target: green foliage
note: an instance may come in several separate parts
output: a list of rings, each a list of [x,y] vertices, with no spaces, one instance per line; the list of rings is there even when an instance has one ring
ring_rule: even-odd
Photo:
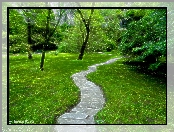
[[[78,50],[80,47],[78,49],[77,45],[73,44],[74,43],[71,44],[67,42],[61,42],[59,45],[59,47],[57,51],[57,52],[64,53],[77,53],[80,51]]]
[[[9,45],[14,45],[18,43],[25,43],[23,42],[27,43],[26,40],[26,36],[25,36],[21,34],[16,34],[18,35],[9,35]]]
[[[82,36],[80,30],[78,26],[68,27],[64,25],[62,26],[61,27],[61,40],[59,44],[58,52],[63,53],[79,53],[83,40],[82,42]]]
[[[135,58],[135,60],[144,61],[145,61],[149,62],[150,66],[149,68],[155,70],[153,69],[158,68],[160,62],[157,62],[158,58],[163,55],[164,56],[166,56],[166,10],[164,9],[158,9],[154,10],[146,10],[146,12],[144,16],[139,20],[137,21],[132,21],[128,26],[127,30],[123,33],[121,43],[119,46],[119,48],[123,53],[124,55],[128,54]],[[154,58],[155,61],[150,61]],[[137,14],[139,13],[135,13],[135,15]]]
[[[144,16],[147,12],[149,10],[143,9],[128,9],[128,11],[126,11],[125,18],[126,16],[128,20],[129,18],[132,22],[134,20],[135,21],[139,20],[144,17]]]
[[[119,27],[118,21],[117,15],[117,11],[104,9],[106,10],[95,10],[91,20],[90,27],[90,34],[87,46],[85,51],[88,52],[97,52],[102,51],[100,52],[106,51],[110,51],[116,48],[116,45],[118,45],[117,41],[119,38],[121,33],[120,32]],[[83,42],[84,41],[86,32],[85,27],[78,13],[77,13],[75,19],[74,17],[74,22],[75,26],[72,26],[66,30],[66,25],[62,27],[65,27],[64,33],[63,34],[64,36],[61,43],[59,45],[59,51],[67,53],[68,52],[72,52],[76,53],[79,52]],[[82,10],[85,16],[89,15],[90,11],[89,13],[90,10]],[[105,16],[109,16],[109,20],[107,17]]]
[[[28,9],[16,10],[10,9],[9,20],[9,26],[10,31],[9,38],[9,43],[10,45],[14,44],[18,44],[15,49],[15,45],[12,46],[10,50],[10,52],[22,52],[26,50],[24,49],[20,49],[24,46],[19,46],[21,42],[22,43],[28,43],[28,34],[27,27],[28,22],[30,22],[31,26],[31,34],[32,42],[31,42],[33,50],[43,49],[41,48],[44,46],[39,46],[45,44],[46,40],[45,39],[46,35],[46,31],[47,13],[47,9]],[[61,29],[57,27],[56,30],[55,27],[56,23],[57,25],[57,20],[55,20],[55,16],[52,10],[51,9],[50,20],[50,26],[49,33],[51,34],[53,33],[52,37],[50,39],[48,44],[45,45],[51,45],[46,47],[56,47],[58,43],[62,40],[62,34],[60,33]],[[54,48],[55,51],[56,48]]]
[[[154,71],[155,70],[159,68],[157,67],[159,67],[161,63],[160,62],[156,62],[156,63],[151,64],[149,68],[150,69]]]
[[[114,48],[116,48],[119,43],[119,41],[118,43],[120,36],[121,38],[121,31],[119,30],[120,28],[120,24],[119,26],[120,21],[118,16],[122,15],[122,14],[121,10],[117,9],[119,10],[110,10],[104,9],[100,11],[102,12],[101,13],[104,18],[104,20],[102,28],[104,32],[105,36],[106,35],[105,39],[107,44],[112,45],[113,45]],[[109,41],[111,42],[108,42]]]
[[[26,49],[27,39],[25,29],[26,31],[26,24],[24,20],[24,18],[18,11],[14,9],[10,9],[9,12],[9,49],[10,47],[9,52],[12,53],[23,53],[27,51]]]
[[[9,12],[9,34],[13,35],[20,34],[24,34],[26,29],[26,24],[23,16],[15,9],[10,9]]]
[[[87,42],[86,52],[100,52],[110,51],[118,48],[124,55],[128,54],[132,56],[135,60],[142,61],[149,61],[149,69],[151,64],[155,64],[159,62],[158,58],[163,55],[165,58],[166,54],[166,18],[166,14],[165,10],[161,9],[137,9],[119,10],[121,9],[113,10],[106,9],[98,10],[96,9],[93,14],[91,19],[90,28],[90,34],[88,44]],[[44,9],[33,9],[29,10],[10,10],[10,45],[14,44],[27,43],[27,18],[31,18],[32,40],[32,45],[38,47],[42,47],[43,44],[45,44],[46,23],[48,10]],[[67,21],[61,22],[61,25],[57,26],[53,35],[50,39],[48,44],[53,44],[59,47],[58,52],[73,53],[79,53],[80,50],[85,38],[86,32],[85,27],[78,12],[73,11],[75,15],[72,26]],[[52,33],[57,22],[54,16],[59,17],[58,13],[55,15],[51,9],[50,24],[50,28],[49,33]],[[127,30],[120,30],[120,20],[125,17],[128,21]],[[89,15],[91,10],[81,10],[86,19]],[[150,61],[147,59],[151,57],[158,61]],[[64,11],[65,18],[67,12]],[[15,49],[11,51],[19,51]]]
[[[9,53],[14,53],[12,54],[21,53],[25,53],[29,51],[29,45],[25,43],[19,43],[14,45],[13,45],[9,47]]]

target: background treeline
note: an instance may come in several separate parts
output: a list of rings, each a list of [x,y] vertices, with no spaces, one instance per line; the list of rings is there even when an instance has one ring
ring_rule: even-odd
[[[90,32],[88,41],[84,52],[109,52],[113,50],[129,58],[129,63],[143,67],[150,70],[166,73],[166,59],[167,55],[166,36],[166,9],[95,9],[91,16],[89,27],[90,27]],[[82,45],[85,40],[86,34],[86,30],[83,21],[79,12],[75,9],[50,9],[50,12],[48,16],[48,9],[10,9],[9,14],[9,53],[17,53],[36,52],[40,52],[43,48],[47,51],[54,50],[56,54],[61,52],[66,53],[79,53]],[[80,9],[81,13],[82,13],[85,20],[88,20],[91,13],[91,9]],[[49,29],[48,26],[48,21],[49,23]]]

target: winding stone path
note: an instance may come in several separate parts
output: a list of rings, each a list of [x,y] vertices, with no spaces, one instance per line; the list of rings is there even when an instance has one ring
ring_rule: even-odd
[[[99,86],[95,85],[94,83],[87,80],[85,76],[90,73],[96,71],[97,67],[98,66],[111,63],[115,61],[120,58],[113,58],[115,59],[111,59],[103,63],[93,65],[88,67],[88,70],[84,71],[74,74],[71,76],[75,83],[80,89],[81,93],[81,99],[80,103],[69,112],[62,115],[57,119],[57,123],[60,124],[95,124],[94,120],[94,116],[98,111],[102,109],[105,102],[105,100],[103,96],[103,94]]]

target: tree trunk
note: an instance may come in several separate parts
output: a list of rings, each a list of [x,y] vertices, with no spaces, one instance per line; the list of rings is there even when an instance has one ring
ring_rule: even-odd
[[[43,65],[44,67],[45,54],[44,46],[43,44],[42,57],[41,57],[40,70],[43,71],[44,70]]]
[[[50,28],[50,24],[49,26],[50,23],[50,19],[51,9],[48,9],[48,13],[46,27],[45,39],[45,43],[43,44],[42,57],[41,56],[40,70],[43,71],[44,70],[44,66],[45,54],[45,44],[46,46],[49,42],[49,38],[50,32],[49,33]]]
[[[27,26],[28,32],[28,46],[29,44],[28,53],[28,59],[32,59],[31,46],[31,42],[32,44],[31,39],[31,22],[29,17],[28,20],[28,28]]]
[[[88,19],[85,19],[83,16],[82,11],[81,13],[80,9],[77,9],[77,10],[81,17],[83,23],[84,23],[86,30],[86,36],[85,40],[82,45],[78,59],[78,60],[82,60],[83,58],[84,53],[89,37],[90,29],[89,26],[90,28],[90,23],[93,12],[94,14],[94,9],[91,9],[91,13]],[[95,1],[94,3],[93,1],[92,6],[94,6]],[[77,2],[77,3],[79,6],[81,5]]]
[[[90,30],[89,29],[89,24],[87,28],[86,26],[86,32],[87,32],[86,36],[85,41],[84,41],[82,46],[81,49],[78,59],[78,60],[82,60],[83,58],[84,52],[89,38],[89,34]]]
[[[29,44],[33,43],[31,41],[31,25],[29,17],[28,20],[28,44]]]

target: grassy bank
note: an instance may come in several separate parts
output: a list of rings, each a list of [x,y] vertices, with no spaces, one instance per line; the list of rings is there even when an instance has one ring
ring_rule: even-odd
[[[104,93],[106,99],[106,103],[104,107],[95,117],[96,123],[101,124],[166,124],[166,79],[159,78],[146,74],[140,73],[142,72],[137,72],[133,66],[123,64],[126,59],[121,59],[112,64],[105,65],[98,67],[97,71],[93,73],[88,74],[87,78],[95,83],[101,87]]]

